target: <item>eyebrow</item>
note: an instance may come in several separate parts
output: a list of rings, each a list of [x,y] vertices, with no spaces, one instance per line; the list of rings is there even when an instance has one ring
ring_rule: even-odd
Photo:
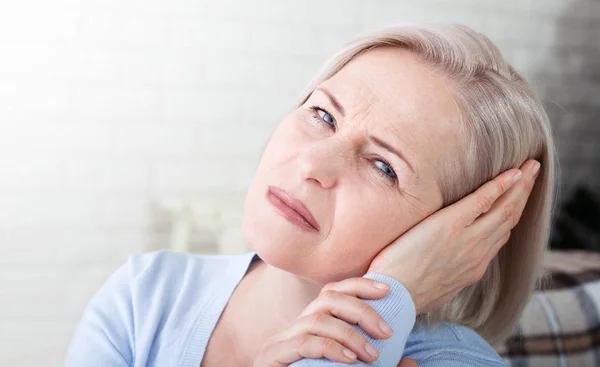
[[[384,141],[374,136],[370,135],[369,138],[373,143],[395,155],[406,163],[411,171],[415,173],[414,167],[406,157],[406,156],[397,150],[391,145]],[[343,107],[332,93],[324,87],[321,86],[315,89],[318,90],[325,94],[329,99],[335,109],[345,118],[345,111]]]
[[[369,138],[372,142],[384,149],[397,156],[406,163],[412,172],[415,173],[414,167],[406,157],[392,146],[386,142],[374,136],[370,135]]]
[[[345,117],[345,110],[334,95],[329,91],[323,87],[318,87],[317,90],[318,90],[325,94],[329,99],[333,106],[338,112],[340,114],[344,117]]]

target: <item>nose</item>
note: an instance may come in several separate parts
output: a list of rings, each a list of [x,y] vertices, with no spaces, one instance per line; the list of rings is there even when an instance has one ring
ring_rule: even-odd
[[[320,142],[312,144],[300,153],[297,160],[298,170],[302,180],[317,182],[321,187],[327,189],[334,187],[339,180],[340,173],[344,163],[344,152],[340,149],[336,149],[331,141],[324,140]]]

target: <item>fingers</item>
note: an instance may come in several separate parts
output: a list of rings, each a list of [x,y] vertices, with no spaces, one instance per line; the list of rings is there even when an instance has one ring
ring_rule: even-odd
[[[456,206],[458,212],[463,213],[462,218],[464,226],[469,226],[481,215],[489,211],[497,199],[508,190],[517,182],[522,178],[522,171],[515,169],[511,169],[499,175],[492,180],[479,187],[476,191],[462,199],[451,207]]]
[[[417,367],[417,363],[414,359],[408,358],[403,358],[398,365],[398,367]]]
[[[392,330],[376,311],[370,306],[358,298],[367,299],[377,299],[383,297],[389,290],[388,284],[361,277],[355,277],[338,282],[326,285],[321,293],[326,297],[321,297],[322,304],[326,303],[331,299],[350,302],[346,310],[344,305],[340,301],[339,308],[329,309],[332,314],[341,319],[358,325],[370,335],[375,338],[386,339],[392,334]],[[318,307],[318,303],[314,306]]]
[[[509,234],[512,228],[512,223],[510,220],[503,223],[498,227],[495,230],[486,240],[486,242],[490,245],[488,246],[492,246]]]
[[[534,160],[529,160],[521,166],[521,170],[524,174],[522,179],[498,199],[492,206],[491,210],[477,218],[469,228],[475,236],[484,236],[493,232],[506,221],[510,221],[514,229],[521,216],[533,187],[540,166],[538,162]]]
[[[521,195],[518,195],[516,202],[516,207],[515,216],[513,223],[513,228],[516,226],[520,219],[535,184],[535,181],[540,172],[541,164],[534,160],[530,160],[525,162],[521,169],[528,172],[527,179],[522,181],[519,185],[522,191]]]
[[[290,364],[303,358],[326,358],[332,361],[351,364],[356,360],[356,355],[339,343],[331,339],[313,335],[304,334],[273,344],[267,349],[260,351],[257,360],[264,361],[269,361],[269,367],[286,367]]]
[[[484,261],[486,265],[495,257],[500,249],[508,240],[510,236],[512,227],[512,221],[506,221],[487,239],[488,247]]]
[[[315,313],[301,318],[287,333],[290,337],[294,335],[311,334],[334,340],[355,353],[363,361],[368,362],[372,362],[377,359],[379,354],[375,347],[369,343],[365,336],[356,329],[346,322],[324,313]]]
[[[348,323],[357,324],[366,332],[374,338],[382,339],[386,339],[390,337],[393,331],[390,327],[376,311],[369,305],[363,301],[353,296],[347,295],[334,290],[328,290],[324,292],[303,311],[301,317],[316,313],[326,313],[336,317]]]
[[[324,287],[320,295],[308,306],[304,310],[291,328],[271,339],[260,351],[255,361],[255,365],[264,365],[281,367],[286,366],[302,358],[326,358],[333,361],[352,364],[358,357],[365,362],[373,362],[378,359],[379,354],[375,347],[369,343],[365,336],[350,324],[357,324],[372,337],[382,339],[391,336],[392,330],[378,313],[369,305],[357,297],[374,299],[383,297],[389,290],[389,285],[364,278],[352,278],[339,282],[330,284]]]
[[[510,237],[511,233],[511,231],[507,232],[494,243],[492,245],[490,248],[486,259],[488,264],[497,255],[499,251],[508,241]]]
[[[377,299],[383,297],[389,290],[389,285],[385,283],[374,281],[370,279],[359,277],[344,279],[343,281],[328,284],[322,288],[321,293],[330,290],[334,290],[348,295],[365,299]]]

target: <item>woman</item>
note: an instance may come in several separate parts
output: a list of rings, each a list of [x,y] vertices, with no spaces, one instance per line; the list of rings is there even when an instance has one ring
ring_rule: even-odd
[[[503,337],[518,316],[538,278],[548,236],[555,175],[555,154],[549,123],[541,105],[525,82],[505,61],[488,39],[463,26],[392,27],[358,39],[339,53],[317,77],[297,106],[285,117],[270,140],[246,197],[243,236],[254,252],[235,256],[202,256],[162,252],[132,257],[103,287],[89,304],[69,349],[67,366],[327,366],[351,364],[384,366],[409,365],[416,360],[419,366],[501,366],[505,364],[487,343]]]

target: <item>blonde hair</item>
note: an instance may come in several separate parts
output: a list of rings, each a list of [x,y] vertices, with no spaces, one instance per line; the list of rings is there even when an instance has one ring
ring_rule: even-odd
[[[550,123],[542,105],[526,82],[504,59],[501,53],[489,39],[465,26],[457,25],[429,24],[399,26],[382,29],[357,38],[329,60],[313,80],[297,106],[302,105],[318,85],[331,77],[357,56],[376,48],[385,47],[398,47],[418,54],[424,62],[442,72],[452,81],[462,116],[460,129],[464,131],[464,153],[439,163],[439,184],[443,193],[444,206],[459,200],[487,181],[509,168],[518,167],[530,157],[542,162],[540,172],[519,223],[512,231],[510,239],[491,263],[480,281],[463,289],[454,299],[435,311],[418,317],[420,322],[430,325],[440,321],[462,324],[475,330],[491,343],[504,337],[519,316],[536,284],[542,277],[544,255],[547,250],[557,171],[557,161]]]

